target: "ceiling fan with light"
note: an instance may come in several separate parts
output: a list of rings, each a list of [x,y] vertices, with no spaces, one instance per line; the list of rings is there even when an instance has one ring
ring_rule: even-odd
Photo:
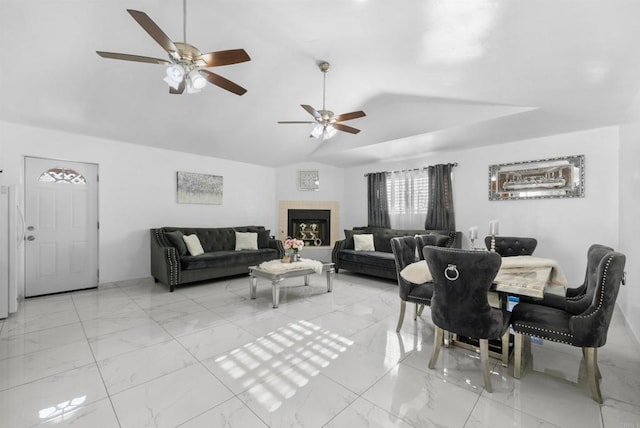
[[[147,63],[166,65],[166,76],[164,80],[169,86],[170,94],[196,93],[206,86],[207,81],[221,88],[238,95],[243,95],[247,90],[227,79],[204,68],[207,67],[216,67],[250,61],[250,57],[244,49],[237,49],[211,52],[203,54],[195,47],[186,42],[186,0],[183,0],[183,42],[173,42],[147,14],[138,10],[127,9],[127,11],[138,23],[168,54],[170,60],[120,53],[96,51],[98,55],[105,58]]]
[[[326,75],[331,65],[327,62],[320,62],[318,65],[323,74],[323,102],[321,110],[317,110],[309,105],[300,105],[303,109],[313,116],[315,121],[279,121],[278,124],[311,124],[315,123],[314,129],[310,132],[310,137],[317,138],[328,139],[334,136],[338,130],[356,135],[361,130],[342,124],[341,122],[367,116],[363,111],[358,111],[337,115],[325,108],[326,82]]]

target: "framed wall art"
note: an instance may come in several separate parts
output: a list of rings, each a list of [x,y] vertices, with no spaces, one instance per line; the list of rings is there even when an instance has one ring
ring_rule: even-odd
[[[298,189],[306,191],[319,191],[319,172],[316,170],[308,170],[306,171],[298,171]]]
[[[531,161],[493,165],[489,166],[489,200],[537,199],[542,198],[561,198],[584,197],[584,165],[585,159],[584,155],[571,156]]]
[[[203,174],[177,171],[177,202],[187,204],[210,204],[221,205],[223,198],[223,177],[221,176]]]

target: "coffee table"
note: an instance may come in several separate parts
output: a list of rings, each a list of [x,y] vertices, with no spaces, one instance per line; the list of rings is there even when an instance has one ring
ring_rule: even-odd
[[[273,308],[278,308],[279,304],[280,284],[284,279],[289,278],[304,276],[304,285],[309,286],[309,276],[316,273],[314,269],[302,266],[300,269],[291,268],[284,272],[276,272],[268,271],[257,266],[249,266],[250,286],[250,298],[255,300],[256,296],[257,282],[258,277],[270,280],[272,284],[272,294]],[[322,263],[322,272],[326,274],[327,292],[331,292],[333,288],[333,281],[335,273],[334,263]]]

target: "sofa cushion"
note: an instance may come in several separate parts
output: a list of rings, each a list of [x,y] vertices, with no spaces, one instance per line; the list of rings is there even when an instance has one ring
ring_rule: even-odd
[[[278,257],[278,252],[274,249],[260,249],[256,250],[249,250],[238,252],[234,250],[230,251],[224,251],[210,252],[197,256],[185,256],[180,259],[181,268],[184,270],[189,270],[213,268],[220,268],[231,267],[240,265],[251,266],[256,265],[265,260],[274,259]]]
[[[236,232],[235,231],[236,240],[235,251],[244,250],[258,250],[258,233],[254,232]]]
[[[353,238],[354,242],[354,249],[357,251],[375,251],[374,243],[373,234],[354,234]]]
[[[352,263],[380,267],[395,271],[395,259],[393,254],[379,251],[365,251],[345,250],[347,249],[340,251],[339,258],[342,260]]]
[[[183,239],[183,233],[178,230],[170,232],[165,232],[165,236],[170,244],[177,249],[179,256],[183,256],[187,254],[188,251],[185,243]]]
[[[355,246],[353,236],[355,234],[364,234],[368,233],[367,231],[358,229],[351,230],[347,229],[344,230],[346,242],[345,243],[345,249],[351,249],[351,250],[355,249]]]
[[[236,227],[233,229],[237,232],[254,232],[258,234],[258,249],[265,248],[269,248],[270,230],[265,230],[264,226],[244,226],[242,227]]]
[[[183,239],[186,245],[188,251],[191,256],[196,256],[204,254],[204,251],[200,242],[196,234],[192,234],[190,235],[183,235]]]

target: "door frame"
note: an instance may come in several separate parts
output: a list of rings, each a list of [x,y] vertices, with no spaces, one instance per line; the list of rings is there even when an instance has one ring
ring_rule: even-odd
[[[22,186],[23,194],[22,202],[24,219],[26,220],[27,212],[26,202],[27,198],[27,158],[45,160],[55,162],[66,162],[81,163],[91,165],[95,165],[97,173],[96,190],[96,218],[98,223],[98,227],[96,239],[96,245],[97,287],[100,285],[100,233],[101,229],[100,224],[100,164],[97,162],[89,162],[85,161],[53,157],[29,155],[23,155],[22,170],[22,177],[23,181]],[[22,295],[26,298],[26,292],[27,286],[26,282],[27,276],[27,264],[26,260],[27,256],[27,246],[23,244],[22,257],[23,278],[22,291]],[[23,238],[26,241],[26,228]]]

